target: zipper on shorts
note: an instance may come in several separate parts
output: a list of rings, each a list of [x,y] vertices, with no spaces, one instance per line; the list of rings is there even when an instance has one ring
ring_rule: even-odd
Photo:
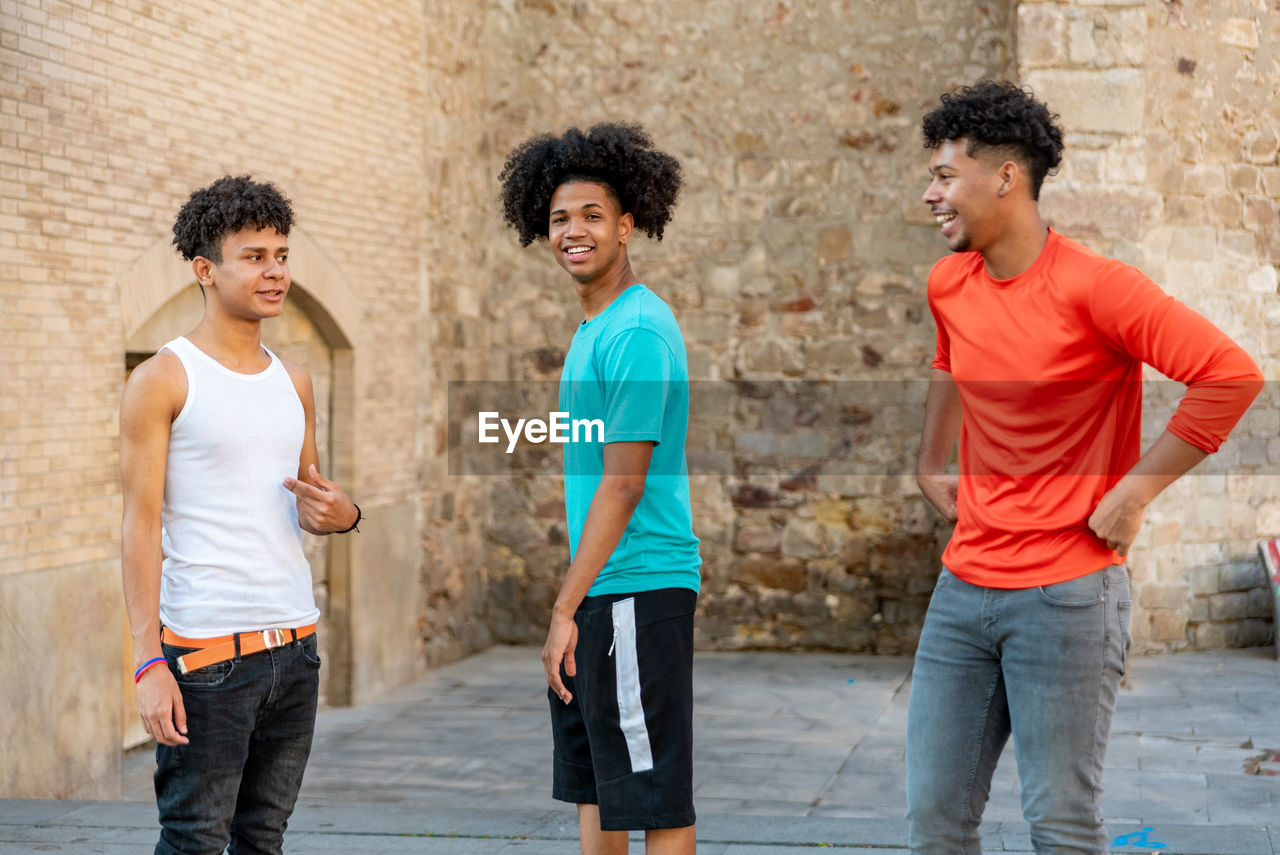
[[[612,656],[614,652],[619,633],[618,625],[614,624],[611,644],[606,656]]]

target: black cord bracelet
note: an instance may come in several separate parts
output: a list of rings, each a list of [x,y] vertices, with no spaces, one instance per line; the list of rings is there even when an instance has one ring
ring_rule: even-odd
[[[359,532],[358,526],[362,519],[362,513],[360,508],[357,503],[352,502],[357,511],[357,517],[350,527],[339,531],[334,531],[330,534],[342,534],[349,533],[353,531]]]

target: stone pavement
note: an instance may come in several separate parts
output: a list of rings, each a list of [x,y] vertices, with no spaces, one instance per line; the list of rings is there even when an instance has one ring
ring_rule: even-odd
[[[540,855],[577,852],[573,810],[549,799],[550,739],[540,664],[533,648],[497,648],[444,668],[372,705],[322,712],[311,762],[285,850],[292,855],[423,853],[427,855]],[[911,659],[843,654],[698,653],[695,672],[696,718],[695,795],[700,855],[779,855],[820,848],[848,849],[852,855],[902,855],[904,848],[904,731]],[[1117,711],[1107,765],[1104,813],[1116,852],[1161,851],[1183,855],[1279,855],[1280,843],[1280,669],[1271,648],[1135,658]],[[76,855],[150,852],[157,832],[149,780],[151,753],[143,751],[126,760],[125,802],[0,801],[0,853],[58,852]],[[1018,783],[1010,749],[996,775],[982,836],[987,852],[1029,852],[1032,846],[1018,806]]]

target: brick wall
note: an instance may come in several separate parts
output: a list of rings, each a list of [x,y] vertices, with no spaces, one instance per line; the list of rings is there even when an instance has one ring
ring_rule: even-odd
[[[271,10],[250,2],[215,4],[17,0],[0,5],[0,347],[0,640],[4,685],[29,688],[0,693],[0,792],[11,795],[108,796],[115,794],[122,716],[119,701],[120,638],[118,408],[125,367],[121,296],[133,283],[121,281],[138,259],[167,237],[174,213],[191,190],[226,172],[249,172],[278,183],[295,201],[299,225],[315,242],[311,266],[338,271],[359,293],[359,316],[337,319],[358,332],[345,455],[350,487],[371,520],[349,559],[349,634],[357,650],[374,650],[387,629],[371,629],[360,612],[386,612],[396,599],[419,611],[417,524],[420,472],[415,463],[422,396],[435,380],[416,358],[423,277],[419,225],[424,204],[423,152],[425,19],[416,7],[352,0]],[[351,690],[357,697],[403,681],[423,668],[412,618],[400,653],[370,657]],[[385,553],[408,557],[394,566],[376,566]]]

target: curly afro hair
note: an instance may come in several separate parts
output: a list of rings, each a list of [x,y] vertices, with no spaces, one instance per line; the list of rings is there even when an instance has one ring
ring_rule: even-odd
[[[575,126],[558,137],[547,134],[532,137],[512,151],[500,175],[504,220],[518,232],[521,246],[527,246],[536,239],[548,237],[548,217],[551,198],[559,186],[576,180],[600,184],[611,192],[623,213],[632,213],[636,228],[661,241],[682,184],[680,164],[674,157],[654,148],[651,138],[638,124],[604,123],[593,126],[585,134]]]
[[[1059,116],[1051,113],[1045,104],[1035,99],[1033,93],[1012,83],[985,80],[941,96],[940,105],[923,118],[923,133],[925,148],[936,149],[945,141],[966,139],[966,153],[972,157],[984,149],[1004,149],[1030,171],[1032,198],[1037,200],[1045,176],[1056,173],[1064,147],[1062,129],[1055,123]]]
[[[195,191],[181,208],[173,226],[173,244],[187,261],[201,256],[221,264],[221,243],[227,236],[245,228],[261,229],[273,226],[280,234],[287,236],[293,222],[294,214],[289,200],[270,183],[253,181],[249,175],[224,176],[207,187]]]

